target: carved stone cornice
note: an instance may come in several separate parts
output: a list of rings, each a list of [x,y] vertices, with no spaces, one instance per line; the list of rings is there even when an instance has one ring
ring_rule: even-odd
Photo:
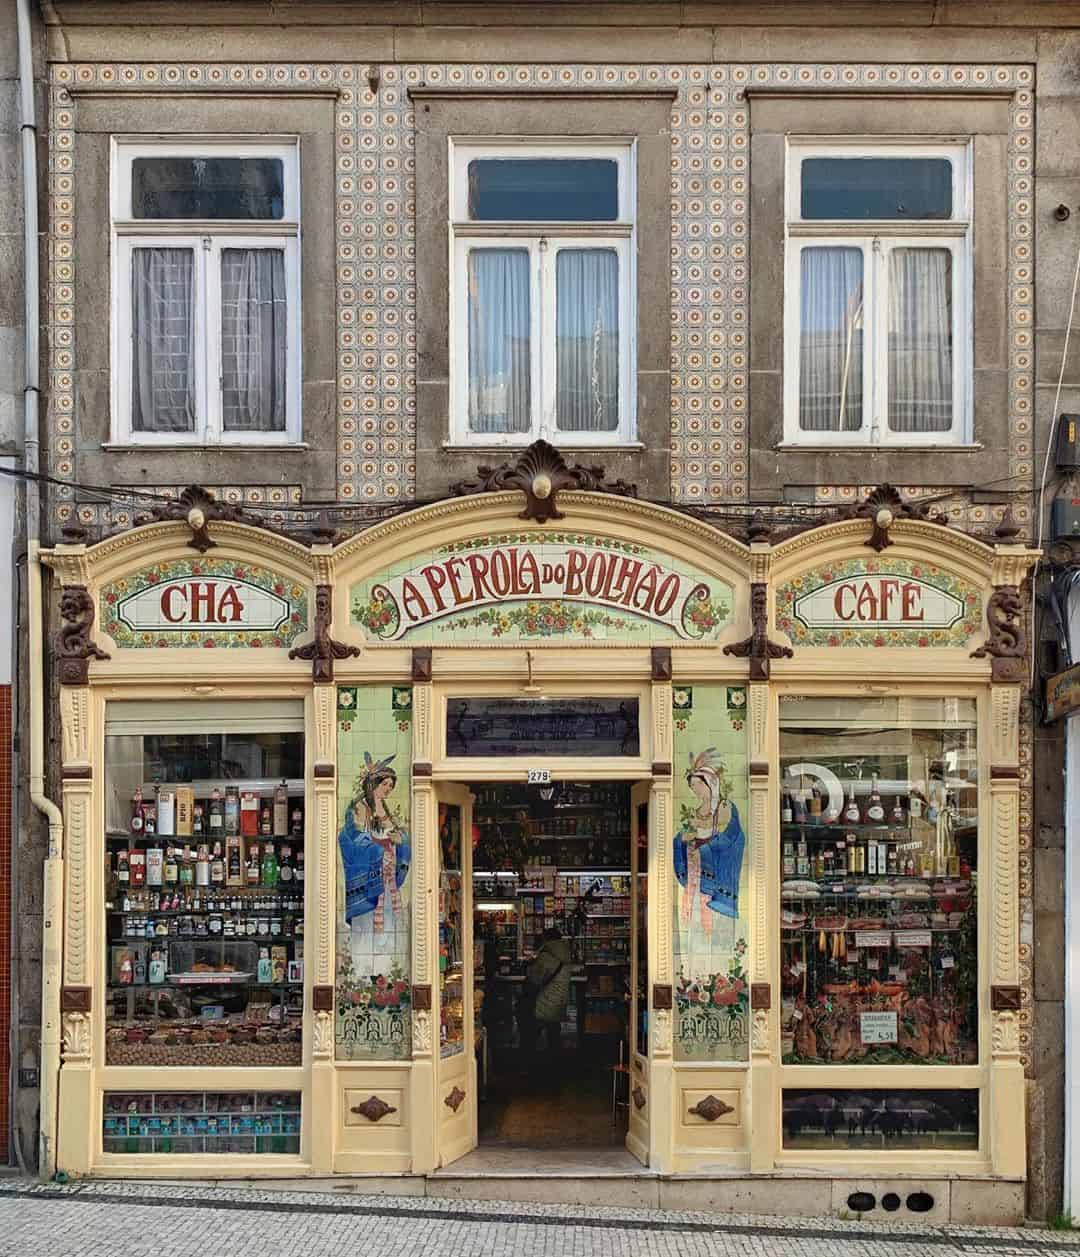
[[[505,462],[494,467],[485,465],[477,466],[477,477],[452,483],[449,488],[450,495],[456,497],[515,489],[521,489],[526,495],[526,507],[518,518],[543,523],[564,518],[557,505],[557,493],[563,489],[588,491],[637,498],[637,486],[620,480],[608,483],[602,466],[567,465],[561,453],[546,441],[538,439],[525,449],[515,463]]]
[[[361,653],[359,646],[336,642],[330,635],[330,626],[332,621],[333,589],[329,584],[319,584],[315,592],[315,610],[313,628],[314,636],[310,642],[300,647],[295,647],[289,651],[288,658],[308,661],[312,663],[313,682],[318,683],[331,683],[334,678],[334,660],[352,657],[359,657]]]
[[[203,554],[218,543],[210,537],[208,526],[211,522],[224,521],[242,524],[270,532],[280,531],[265,521],[262,517],[246,511],[241,505],[222,502],[209,490],[197,484],[189,486],[175,499],[154,507],[147,513],[136,517],[134,527],[138,528],[145,524],[167,521],[182,521],[188,525],[192,534],[187,546]]]

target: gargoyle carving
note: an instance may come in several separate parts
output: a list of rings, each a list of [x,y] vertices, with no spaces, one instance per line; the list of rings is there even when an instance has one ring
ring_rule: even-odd
[[[747,639],[724,646],[723,654],[741,658],[748,658],[750,662],[749,676],[751,680],[768,680],[770,673],[770,662],[774,659],[793,657],[794,652],[792,648],[772,642],[767,636],[768,606],[768,585],[764,582],[752,582],[751,587],[751,611],[752,633]]]
[[[90,659],[108,660],[111,656],[101,650],[89,639],[95,616],[94,603],[85,586],[68,586],[63,589],[60,602],[61,627],[55,639],[55,651],[60,685],[88,685]]]
[[[557,507],[556,496],[560,489],[582,490],[637,498],[637,487],[620,480],[607,484],[602,466],[568,466],[559,451],[546,441],[537,440],[526,449],[515,463],[506,462],[495,467],[478,465],[476,478],[463,480],[450,485],[451,496],[466,496],[474,494],[520,489],[526,494],[526,507],[518,518],[543,523],[564,518]]]
[[[993,681],[1006,683],[1022,681],[1028,647],[1024,625],[1024,608],[1020,592],[1017,586],[998,586],[987,602],[986,614],[989,635],[985,644],[971,653],[972,658],[991,657],[991,675]]]
[[[312,661],[313,682],[332,682],[334,678],[334,660],[360,656],[359,647],[338,642],[332,639],[329,631],[332,618],[332,586],[321,584],[316,587],[314,623],[313,627],[314,635],[312,641],[302,646],[290,650],[288,658]]]

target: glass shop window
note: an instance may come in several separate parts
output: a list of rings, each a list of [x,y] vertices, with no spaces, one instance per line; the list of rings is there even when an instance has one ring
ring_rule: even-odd
[[[106,716],[106,800],[104,841],[106,1026],[106,1065],[244,1066],[300,1065],[302,1058],[306,817],[302,702],[119,703],[109,703]]]
[[[781,849],[780,929],[783,1061],[788,1064],[974,1064],[978,1058],[978,833],[977,716],[975,699],[889,698],[780,697],[781,812],[779,829]]]
[[[887,1150],[922,1149],[946,1151],[972,1151],[979,1147],[979,1090],[937,1089],[828,1089],[785,1089],[783,1093],[783,1148],[788,1149],[839,1150]]]
[[[250,143],[203,139],[199,141],[118,141],[114,153],[112,217],[114,271],[113,284],[114,440],[141,444],[281,444],[300,439],[299,381],[300,225],[298,148],[295,143]]]
[[[197,1092],[106,1092],[103,1098],[102,1137],[105,1154],[300,1154],[301,1092],[238,1092],[213,1093]]]

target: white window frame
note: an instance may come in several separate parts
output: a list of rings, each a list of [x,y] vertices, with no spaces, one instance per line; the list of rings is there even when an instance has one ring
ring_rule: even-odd
[[[294,445],[301,443],[301,335],[299,138],[275,136],[265,142],[231,136],[178,138],[169,136],[112,137],[110,187],[111,218],[111,378],[112,442],[119,445],[252,447]],[[281,432],[225,432],[222,419],[220,259],[222,248],[279,248],[283,251],[287,299],[286,338],[286,425]],[[193,432],[141,432],[132,427],[132,322],[131,277],[132,251],[137,247],[193,248],[195,326],[193,344],[196,418]],[[279,158],[283,165],[283,217],[275,220],[202,220],[136,219],[132,217],[131,165],[137,157],[211,156]]]
[[[971,141],[945,138],[917,142],[845,137],[816,138],[788,136],[785,193],[784,350],[784,447],[915,447],[972,445],[972,316]],[[947,249],[952,257],[953,422],[948,431],[898,432],[888,429],[888,375],[887,338],[889,257],[894,248],[919,247]],[[863,253],[863,425],[858,431],[811,431],[800,428],[801,253],[814,245],[856,248]],[[948,159],[952,167],[952,214],[949,219],[897,220],[804,220],[801,215],[801,163],[808,158],[923,157]]]
[[[450,138],[449,240],[450,312],[450,446],[524,446],[541,437],[562,447],[629,446],[636,441],[636,396],[633,371],[637,358],[636,317],[636,140],[621,139],[576,141],[570,138],[519,141],[512,138],[478,139]],[[560,248],[609,248],[617,254],[619,266],[619,423],[612,431],[568,432],[556,427],[555,280],[556,256]],[[481,248],[524,249],[530,254],[530,396],[531,428],[521,433],[474,432],[469,430],[468,254]],[[468,218],[468,163],[474,159],[593,158],[616,161],[618,176],[618,219],[599,222],[473,221]]]

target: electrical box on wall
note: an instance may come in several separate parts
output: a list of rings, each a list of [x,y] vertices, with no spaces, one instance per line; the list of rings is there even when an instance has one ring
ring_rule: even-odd
[[[1056,467],[1060,470],[1069,471],[1080,470],[1080,414],[1062,413],[1058,420],[1055,456]]]
[[[1059,495],[1052,501],[1051,516],[1051,540],[1055,541],[1073,538],[1080,538],[1080,498],[1067,495]]]

